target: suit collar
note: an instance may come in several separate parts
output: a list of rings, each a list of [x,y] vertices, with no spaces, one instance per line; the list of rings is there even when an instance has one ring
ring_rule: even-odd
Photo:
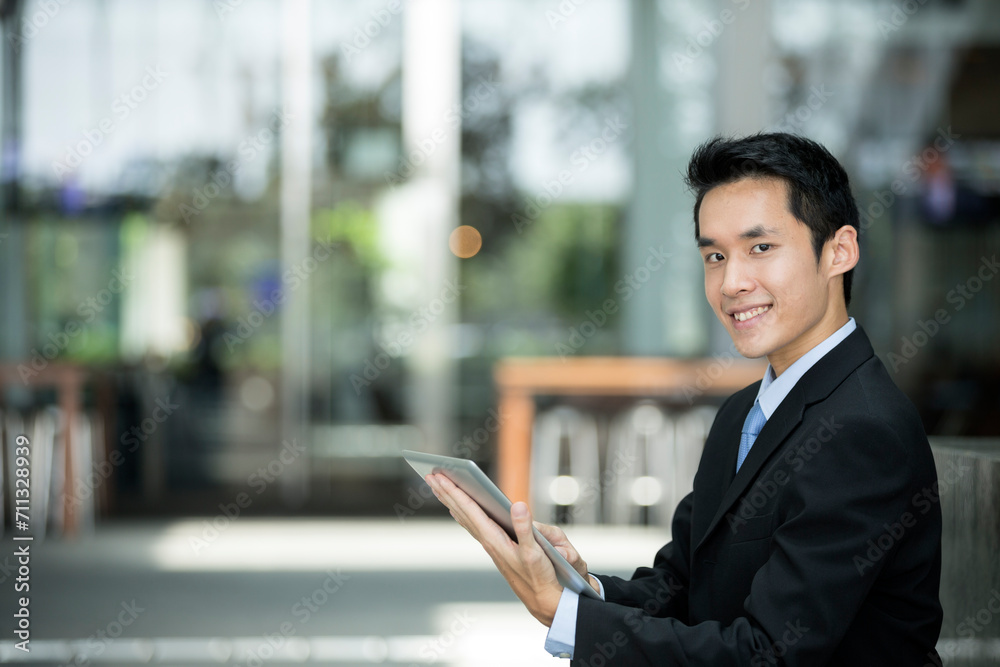
[[[783,443],[789,434],[801,421],[805,407],[823,400],[863,363],[874,355],[870,341],[859,324],[853,332],[807,371],[791,390],[762,428],[747,457],[734,477],[732,470],[724,478],[731,481],[725,492],[714,516],[700,540],[697,549],[705,541],[729,509],[747,489],[771,454]],[[734,425],[737,436],[729,446],[722,448],[726,454],[720,464],[735,467],[735,453],[739,443],[738,433],[755,399],[759,382],[740,391],[739,400],[743,403],[738,424]]]
[[[789,395],[802,390],[804,403],[807,405],[824,399],[852,373],[862,364],[874,355],[870,342],[862,327],[859,324],[853,332],[805,373]]]
[[[774,371],[770,363],[760,386],[757,397],[766,418],[770,418],[787,395],[799,382],[802,377],[821,359],[828,354],[840,343],[856,330],[857,324],[854,318],[849,317],[847,322],[788,366],[778,377],[774,377]]]

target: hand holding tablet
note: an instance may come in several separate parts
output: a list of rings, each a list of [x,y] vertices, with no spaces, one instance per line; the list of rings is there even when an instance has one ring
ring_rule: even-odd
[[[516,538],[511,517],[511,502],[473,461],[407,450],[402,455],[421,477],[436,473],[442,474],[475,501],[492,520],[496,523],[516,542]],[[579,594],[601,599],[589,583],[534,526],[532,531],[537,542],[553,565],[559,584]]]

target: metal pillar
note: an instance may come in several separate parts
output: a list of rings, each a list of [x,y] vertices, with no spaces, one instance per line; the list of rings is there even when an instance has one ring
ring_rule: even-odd
[[[460,124],[448,121],[448,110],[459,104],[461,95],[460,8],[456,0],[412,0],[405,5],[403,41],[402,120],[404,155],[421,150],[420,143],[433,138],[435,145],[404,187],[408,204],[407,223],[421,230],[420,247],[410,249],[408,260],[414,270],[413,276],[419,286],[416,306],[420,309],[439,301],[447,281],[455,282],[457,275],[457,259],[449,252],[448,239],[458,220],[460,137]],[[414,345],[410,360],[413,379],[410,396],[411,409],[429,448],[441,448],[452,441],[455,367],[451,354],[453,346],[449,338],[457,311],[457,303],[451,303],[429,321],[427,328]]]
[[[24,284],[27,268],[24,262],[25,235],[22,222],[18,219],[17,193],[21,147],[22,60],[23,44],[15,48],[9,37],[20,32],[23,4],[20,0],[8,0],[0,4],[0,16],[3,22],[4,48],[0,49],[2,76],[0,96],[0,197],[0,282],[3,286],[0,308],[3,320],[3,333],[0,337],[0,360],[18,361],[28,356],[26,331],[27,313]]]
[[[634,134],[635,184],[631,207],[626,222],[622,271],[627,274],[641,268],[651,249],[662,247],[672,257],[623,304],[623,352],[632,355],[689,356],[704,353],[707,330],[701,263],[694,246],[691,212],[692,199],[681,180],[692,147],[703,137],[683,120],[690,113],[711,113],[711,107],[704,98],[704,60],[687,67],[673,57],[684,52],[685,26],[666,21],[657,3],[635,0],[632,4],[632,60],[629,85],[634,105]]]
[[[281,132],[281,171],[280,212],[282,273],[294,269],[310,256],[309,234],[311,210],[312,92],[311,88],[312,70],[310,0],[286,0],[282,5],[282,107],[290,119]],[[283,442],[304,444],[308,450],[284,470],[280,481],[283,500],[293,506],[302,504],[308,496],[309,444],[308,392],[309,388],[309,282],[304,280],[294,289],[287,290],[281,322],[282,359],[281,376],[281,431]]]

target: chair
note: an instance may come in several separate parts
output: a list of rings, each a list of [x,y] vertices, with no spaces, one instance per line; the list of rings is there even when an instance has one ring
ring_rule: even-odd
[[[671,503],[676,443],[673,418],[654,402],[643,400],[614,418],[610,429],[605,466],[605,515],[608,522],[615,524],[668,523],[673,507],[664,507]]]
[[[564,521],[585,524],[598,523],[601,502],[598,425],[593,417],[569,406],[560,406],[547,411],[535,420],[532,438],[532,485],[533,509],[536,519],[547,522]],[[559,507],[567,508],[561,516]]]

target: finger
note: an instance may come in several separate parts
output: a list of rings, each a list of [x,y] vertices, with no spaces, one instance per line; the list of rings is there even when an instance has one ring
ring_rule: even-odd
[[[423,477],[424,480],[434,493],[437,495],[435,480],[435,476],[433,473],[429,473]]]
[[[532,529],[532,522],[530,510],[525,502],[519,501],[512,505],[511,510],[511,516],[520,550],[540,549],[534,537]]]
[[[454,518],[471,532],[474,532],[474,526],[479,518],[474,512],[472,506],[478,507],[466,494],[455,486],[445,476],[434,475],[431,481],[432,487],[436,496],[446,507]]]
[[[465,514],[473,516],[482,511],[476,502],[444,475],[435,474],[431,476],[432,487],[440,501],[450,508]]]
[[[574,562],[579,556],[576,550],[569,541],[564,531],[558,527],[537,522],[533,522],[535,526],[550,543],[558,549],[569,562]]]
[[[556,546],[558,545],[553,544],[554,548],[565,558],[567,562],[571,564],[575,569],[579,569],[580,565],[580,556],[574,547],[567,542]]]
[[[564,532],[558,527],[536,521],[535,520],[534,525],[545,538],[554,545],[557,543],[568,543]]]
[[[434,474],[430,482],[439,499],[450,511],[453,517],[485,547],[489,544],[493,544],[501,548],[505,547],[512,548],[513,544],[505,531],[467,494],[444,475]]]
[[[475,529],[472,521],[465,510],[465,506],[462,504],[460,495],[444,488],[441,483],[441,477],[432,474],[425,477],[435,496],[448,510],[452,517],[467,530],[475,536]]]
[[[558,583],[553,565],[536,540],[533,530],[531,513],[526,503],[520,501],[511,505],[511,516],[518,542],[515,548],[515,556],[520,564],[519,573],[530,590],[536,591],[541,590],[545,587],[551,585],[561,588]]]

